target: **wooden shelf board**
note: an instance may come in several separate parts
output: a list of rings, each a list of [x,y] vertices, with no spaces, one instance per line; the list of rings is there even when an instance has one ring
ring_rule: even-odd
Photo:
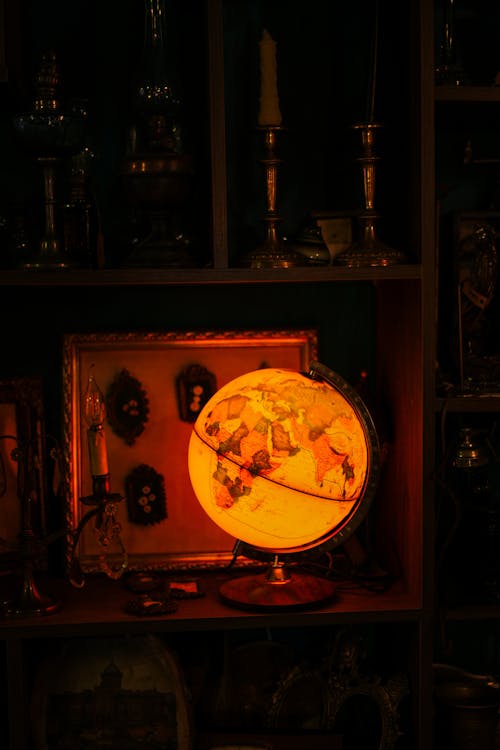
[[[482,604],[466,605],[450,608],[442,613],[447,621],[461,622],[468,622],[490,620],[500,621],[500,603],[498,604]]]
[[[376,622],[417,621],[421,614],[417,599],[397,586],[383,593],[360,591],[347,593],[340,590],[329,605],[309,610],[287,609],[283,611],[252,611],[234,608],[222,602],[218,595],[219,585],[229,577],[227,572],[201,573],[201,586],[205,594],[202,598],[179,600],[176,613],[153,617],[144,617],[127,614],[124,610],[125,604],[136,595],[127,590],[122,582],[91,576],[82,589],[73,588],[65,581],[50,581],[44,584],[43,592],[57,597],[61,603],[60,610],[50,615],[0,618],[0,639],[27,637],[65,637],[81,635],[102,635],[120,632],[142,633],[155,631],[176,632],[240,629],[264,627],[303,627],[329,625],[351,622]]]
[[[437,398],[435,402],[435,408],[436,412],[440,412],[445,411],[449,413],[486,412],[495,412],[500,411],[500,393],[496,394],[470,395],[451,396],[447,398]]]
[[[9,270],[0,272],[0,286],[133,286],[228,284],[286,283],[312,283],[334,281],[356,281],[421,279],[421,265],[394,265],[386,268],[364,268],[350,269],[343,267],[328,266],[320,267],[300,267],[285,269],[255,269],[232,268],[216,269],[208,268],[186,269],[66,269],[58,271],[39,271]]]
[[[496,86],[435,86],[435,101],[480,103],[481,102],[500,102],[500,87]]]

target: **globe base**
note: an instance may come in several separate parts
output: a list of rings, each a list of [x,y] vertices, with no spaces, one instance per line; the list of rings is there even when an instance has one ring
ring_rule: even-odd
[[[235,577],[222,584],[218,591],[223,602],[242,609],[261,610],[304,609],[319,606],[328,602],[334,597],[336,590],[336,584],[332,581],[309,574],[299,572],[294,570],[288,580],[270,581],[267,573]]]

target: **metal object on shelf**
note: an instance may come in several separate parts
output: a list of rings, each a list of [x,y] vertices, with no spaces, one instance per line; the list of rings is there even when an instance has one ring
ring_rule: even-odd
[[[381,215],[375,210],[375,188],[376,166],[381,157],[376,156],[374,150],[375,133],[382,126],[374,121],[354,125],[354,129],[360,132],[363,151],[362,156],[357,158],[362,167],[364,195],[364,210],[358,215],[359,233],[359,238],[345,250],[335,256],[334,263],[353,268],[358,267],[385,267],[405,262],[405,257],[402,252],[389,246],[378,237],[375,224]]]
[[[15,115],[13,122],[16,133],[25,149],[34,155],[43,172],[45,225],[43,235],[40,240],[38,250],[22,264],[24,268],[49,270],[70,267],[76,264],[65,251],[62,239],[62,229],[59,225],[57,208],[56,187],[57,170],[63,158],[77,154],[84,147],[85,117],[82,110],[66,111],[61,109],[58,94],[60,79],[56,58],[52,51],[43,55],[40,67],[36,77],[36,91],[33,111]]]
[[[16,445],[11,455],[18,465],[18,492],[21,505],[21,528],[19,534],[19,553],[21,564],[21,573],[17,591],[12,597],[0,603],[0,617],[36,616],[51,614],[59,609],[59,602],[53,597],[42,592],[36,581],[35,570],[42,542],[36,529],[35,519],[38,502],[38,493],[37,488],[41,486],[40,473],[41,456],[37,454],[37,446],[11,435],[1,435],[0,438],[15,441]],[[39,440],[36,435],[35,441]]]
[[[77,554],[77,548],[81,535],[89,521],[94,520],[93,530],[99,549],[99,567],[108,577],[116,580],[121,577],[128,565],[128,556],[121,535],[121,525],[117,519],[116,510],[117,506],[123,499],[122,494],[110,492],[110,476],[105,435],[103,425],[106,414],[105,400],[93,374],[94,365],[91,365],[87,387],[82,399],[82,413],[88,428],[87,432],[90,469],[92,477],[92,491],[90,495],[79,498],[81,503],[89,508],[78,524],[72,535],[69,574],[71,584],[80,589],[86,583]]]
[[[126,158],[123,173],[123,179],[127,196],[131,203],[140,214],[147,217],[148,231],[137,243],[123,265],[130,266],[155,267],[191,267],[195,265],[190,252],[191,240],[183,227],[182,214],[188,201],[193,175],[192,158],[188,155],[160,153],[135,153]]]
[[[465,75],[459,60],[457,46],[456,23],[456,0],[442,0],[438,9],[440,26],[439,51],[437,57],[437,64],[435,68],[435,81],[437,85],[456,86],[462,86],[465,82]]]
[[[329,265],[331,258],[331,253],[323,237],[322,229],[318,221],[311,217],[305,224],[295,239],[293,243],[294,250],[298,253],[303,256],[305,261],[312,265],[319,266]]]
[[[121,526],[116,517],[116,510],[118,503],[122,502],[123,498],[119,493],[111,493],[110,488],[110,475],[92,476],[92,495],[79,498],[81,502],[90,509],[83,515],[72,535],[72,546],[68,572],[71,585],[77,588],[82,588],[85,584],[85,577],[76,551],[82,532],[90,521],[94,521],[93,529],[100,548],[99,559],[99,569],[112,579],[117,580],[122,576],[128,565],[128,556],[121,537]]]
[[[497,393],[499,389],[500,373],[500,356],[490,310],[496,289],[498,270],[497,232],[486,222],[475,224],[470,232],[465,231],[459,239],[457,251],[457,324],[459,381],[461,393],[467,393],[475,391]]]
[[[194,174],[193,156],[185,153],[180,99],[174,92],[167,64],[166,0],[144,0],[145,37],[142,62],[138,75],[140,80],[136,91],[134,120],[131,126],[128,151],[123,163],[122,178],[125,194],[140,223],[145,225],[139,231],[140,236],[133,240],[132,249],[122,265],[136,267],[194,267],[195,263],[192,254],[193,241],[186,220]]]
[[[277,133],[283,130],[282,126],[274,125],[268,125],[257,128],[264,133],[265,156],[260,160],[265,169],[265,178],[267,205],[266,212],[263,218],[266,232],[263,243],[243,259],[243,265],[256,269],[275,268],[286,268],[306,264],[306,259],[292,248],[288,248],[280,235],[279,226],[283,219],[277,212],[277,194],[278,168],[281,163],[275,152]]]
[[[455,499],[455,516],[444,551],[448,542],[454,542],[450,550],[454,576],[459,575],[461,583],[460,598],[478,601],[496,602],[500,601],[500,557],[498,552],[500,535],[500,506],[494,486],[494,454],[489,436],[483,431],[467,426],[459,428],[451,458],[450,489]]]
[[[500,702],[500,685],[492,676],[476,674],[448,664],[435,663],[433,667],[434,675],[434,689],[436,712],[435,724],[438,746],[456,748],[456,750],[495,750]]]
[[[463,469],[471,469],[483,467],[488,463],[489,458],[483,442],[478,440],[474,430],[469,427],[465,427],[460,430],[458,440],[452,460],[452,464],[454,468]]]

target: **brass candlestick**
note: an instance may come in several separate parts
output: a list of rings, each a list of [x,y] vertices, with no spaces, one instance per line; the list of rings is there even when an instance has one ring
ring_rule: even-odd
[[[288,249],[280,236],[278,227],[282,220],[277,211],[277,190],[278,168],[283,161],[277,157],[275,152],[277,133],[284,129],[280,126],[263,126],[258,128],[264,133],[265,155],[260,161],[264,166],[266,186],[267,208],[264,218],[266,233],[264,242],[253,251],[246,256],[244,264],[252,268],[286,268],[299,265],[303,259],[299,254]]]
[[[60,609],[60,604],[58,600],[42,592],[36,581],[36,564],[39,553],[41,542],[34,530],[31,516],[36,500],[34,493],[30,493],[23,501],[23,527],[20,533],[21,579],[20,590],[12,599],[2,603],[0,610],[0,614],[5,617],[22,616],[36,616],[52,614]]]
[[[39,499],[42,482],[41,477],[41,457],[37,451],[38,439],[32,444],[11,435],[1,435],[0,439],[14,440],[17,444],[11,455],[18,464],[18,494],[21,504],[21,529],[19,535],[20,579],[18,583],[18,589],[12,598],[0,603],[0,617],[37,616],[52,614],[59,609],[59,601],[41,591],[36,581],[36,573],[42,545],[47,542],[41,539],[40,530],[42,523],[40,516]]]
[[[335,262],[348,267],[383,267],[405,262],[405,257],[402,252],[388,246],[378,238],[375,225],[380,215],[375,209],[375,187],[376,165],[380,158],[374,154],[374,140],[376,131],[382,125],[372,122],[353,125],[354,130],[359,130],[361,134],[363,153],[357,160],[362,165],[364,196],[364,209],[358,217],[359,229],[359,236],[356,242],[335,257]]]

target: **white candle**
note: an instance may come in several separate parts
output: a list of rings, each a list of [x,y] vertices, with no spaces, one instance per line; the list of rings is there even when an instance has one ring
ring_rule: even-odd
[[[103,476],[109,474],[108,460],[105,433],[103,426],[106,411],[104,398],[97,384],[93,375],[93,364],[90,370],[88,383],[86,392],[83,399],[83,414],[88,426],[87,435],[90,467],[92,476]]]
[[[108,459],[105,434],[102,425],[100,426],[90,427],[87,431],[89,455],[90,466],[92,476],[103,476],[109,473]]]
[[[259,44],[260,50],[260,72],[261,76],[260,105],[258,120],[259,126],[280,126],[282,121],[279,102],[277,86],[277,77],[276,44],[267,30],[264,30]]]

